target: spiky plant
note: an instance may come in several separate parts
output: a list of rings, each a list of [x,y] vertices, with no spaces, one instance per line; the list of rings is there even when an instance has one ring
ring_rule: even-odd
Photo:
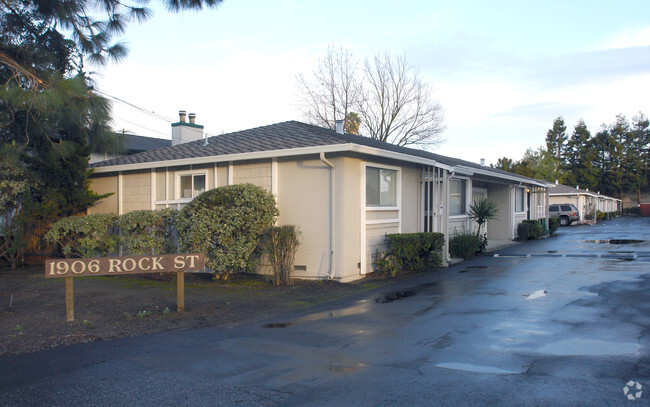
[[[477,237],[480,236],[481,229],[484,224],[489,220],[497,219],[498,212],[498,208],[496,203],[488,201],[486,198],[482,198],[475,201],[470,205],[470,209],[468,213],[470,219],[474,220],[478,225],[477,233]]]

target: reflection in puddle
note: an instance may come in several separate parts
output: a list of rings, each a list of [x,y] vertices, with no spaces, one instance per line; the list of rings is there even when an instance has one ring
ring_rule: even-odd
[[[301,322],[314,321],[328,318],[343,317],[360,314],[368,311],[370,304],[369,300],[362,300],[357,302],[357,305],[350,307],[337,310],[321,312],[308,315],[289,322],[268,323],[261,326],[264,328],[286,328]]]
[[[328,370],[338,373],[349,374],[358,372],[361,368],[365,367],[364,363],[359,362],[354,365],[340,366],[327,366]]]
[[[605,240],[585,240],[586,243],[610,244],[617,244],[615,245],[624,244],[632,244],[641,243],[645,241],[643,240],[627,239],[609,239]]]
[[[436,365],[436,367],[470,372],[481,373],[504,374],[517,374],[522,372],[520,371],[507,370],[490,366],[483,366],[461,363],[449,362],[451,363],[440,363]]]
[[[597,340],[579,339],[571,339],[569,340],[564,340],[546,345],[541,348],[539,352],[556,355],[621,355],[632,354],[638,352],[638,345],[635,343],[625,343],[609,342]]]

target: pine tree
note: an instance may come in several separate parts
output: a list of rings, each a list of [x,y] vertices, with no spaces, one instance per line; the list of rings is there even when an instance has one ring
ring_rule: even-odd
[[[564,174],[562,170],[565,158],[566,146],[567,138],[565,121],[561,115],[554,120],[553,127],[548,130],[546,137],[546,150],[548,157],[554,163],[555,178],[561,182],[564,182]]]

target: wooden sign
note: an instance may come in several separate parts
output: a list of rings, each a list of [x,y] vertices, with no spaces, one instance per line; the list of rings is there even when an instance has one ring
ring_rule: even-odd
[[[74,315],[73,277],[98,276],[123,275],[168,272],[177,272],[177,308],[179,312],[184,311],[184,271],[200,271],[205,269],[205,256],[202,252],[197,254],[153,255],[97,258],[57,259],[49,259],[45,261],[45,278],[65,278],[66,300],[66,315],[67,321],[74,321]]]
[[[117,275],[187,271],[197,271],[205,269],[205,257],[203,253],[196,254],[156,255],[96,258],[58,259],[48,259],[45,263],[45,278],[71,277]]]

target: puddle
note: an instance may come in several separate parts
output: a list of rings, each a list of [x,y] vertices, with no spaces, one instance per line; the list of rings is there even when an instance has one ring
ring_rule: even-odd
[[[369,300],[359,300],[354,306],[335,310],[313,313],[289,322],[282,322],[268,323],[261,326],[264,328],[286,328],[302,322],[322,320],[323,319],[338,317],[345,317],[360,314],[369,311]]]
[[[379,304],[389,303],[403,298],[407,298],[416,295],[416,291],[397,291],[393,292],[385,293],[379,297],[375,298],[375,303],[381,303]]]
[[[531,300],[544,297],[546,296],[547,292],[546,290],[538,290],[528,295],[524,295],[527,297],[527,300]]]
[[[570,339],[548,344],[542,347],[539,351],[543,353],[558,355],[625,355],[639,352],[637,343],[623,343],[609,342],[597,340],[577,339]]]
[[[485,269],[488,267],[484,265],[480,265],[478,266],[468,266],[468,269]]]
[[[268,323],[261,326],[264,328],[285,328],[293,325],[295,323],[293,322],[280,322],[276,323]]]
[[[479,373],[506,374],[518,374],[523,372],[519,371],[508,370],[490,366],[484,366],[468,364],[451,362],[449,363],[440,363],[436,365],[436,367],[455,370]]]
[[[627,239],[608,239],[606,240],[585,240],[586,243],[610,244],[620,245],[621,244],[632,244],[641,243],[645,241],[643,240]]]
[[[333,372],[345,374],[349,374],[358,372],[361,368],[365,367],[365,363],[358,363],[352,366],[327,366],[328,370]]]

